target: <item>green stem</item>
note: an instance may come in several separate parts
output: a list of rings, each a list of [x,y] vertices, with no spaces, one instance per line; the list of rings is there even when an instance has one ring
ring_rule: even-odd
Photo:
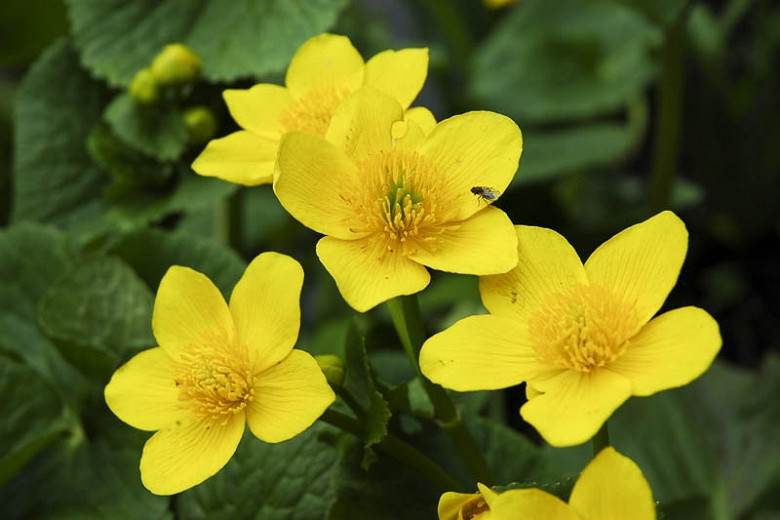
[[[244,190],[240,187],[235,193],[219,202],[217,210],[215,230],[216,238],[218,242],[231,248],[240,253],[241,249],[241,238],[243,219]]]
[[[673,184],[679,156],[684,82],[684,57],[685,17],[682,16],[668,28],[661,51],[661,74],[658,92],[658,117],[655,133],[651,176],[650,209],[653,214],[668,208],[670,204]]]
[[[600,429],[592,439],[593,451],[594,457],[604,449],[610,445],[607,422],[605,421]]]
[[[364,420],[366,416],[366,412],[356,399],[352,395],[345,387],[341,386],[334,389],[336,393],[344,402],[355,414],[360,420]]]
[[[392,434],[388,433],[377,446],[378,450],[415,470],[435,485],[442,491],[453,491],[464,492],[464,487],[435,462],[410,444]],[[357,419],[328,408],[320,418],[322,421],[354,435],[359,438],[363,438],[365,434],[363,426]]]
[[[473,47],[473,39],[465,21],[460,15],[455,5],[449,0],[423,0],[422,3],[433,19],[447,41],[455,56],[456,60],[455,66],[463,67],[467,61]]]
[[[495,485],[495,478],[482,454],[464,424],[459,411],[448,394],[442,387],[431,382],[421,373],[418,360],[421,347],[426,338],[416,295],[396,297],[386,303],[398,335],[414,369],[434,407],[436,418],[453,443],[456,449],[472,475],[478,481],[488,486]]]

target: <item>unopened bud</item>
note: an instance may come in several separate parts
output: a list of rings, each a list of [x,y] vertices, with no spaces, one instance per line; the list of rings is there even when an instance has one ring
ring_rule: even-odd
[[[330,386],[334,388],[340,388],[343,384],[345,375],[344,364],[343,360],[338,355],[326,355],[328,354],[315,356],[315,359],[325,375]]]
[[[197,106],[186,109],[183,116],[188,132],[188,141],[190,145],[200,145],[204,144],[214,137],[217,129],[217,121],[212,111],[207,106]]]
[[[137,103],[145,105],[152,105],[158,102],[160,98],[160,91],[159,86],[154,77],[150,69],[146,68],[137,72],[130,84],[128,88],[128,92],[131,98]]]
[[[188,84],[193,82],[198,79],[202,65],[201,59],[188,47],[182,44],[167,44],[155,58],[151,66],[151,70],[154,77],[159,84],[167,86],[175,86]]]

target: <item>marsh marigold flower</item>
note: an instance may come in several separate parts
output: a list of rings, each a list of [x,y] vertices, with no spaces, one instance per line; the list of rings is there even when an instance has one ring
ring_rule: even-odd
[[[522,148],[521,132],[510,118],[491,112],[472,112],[447,119],[429,129],[406,117],[398,101],[366,86],[341,104],[335,113],[325,138],[298,132],[288,133],[281,142],[274,191],[287,212],[306,226],[326,236],[317,243],[317,255],[334,279],[344,299],[357,310],[363,312],[392,297],[420,292],[430,281],[426,267],[458,273],[491,274],[506,272],[517,264],[517,237],[507,215],[472,193],[473,186],[490,186],[495,194],[505,189],[515,174]]]
[[[498,493],[480,484],[478,494],[446,493],[441,497],[438,508],[439,520],[618,520],[654,520],[656,516],[655,505],[650,488],[639,467],[631,460],[608,446],[598,454],[585,468],[572,489],[568,504],[555,496],[536,488],[514,489]]]
[[[675,284],[686,254],[688,235],[682,220],[667,210],[612,237],[593,252],[584,265],[571,245],[560,235],[550,229],[517,225],[519,264],[507,274],[480,278],[482,302],[490,314],[467,317],[425,342],[420,355],[421,371],[432,381],[458,391],[500,389],[526,382],[529,400],[519,412],[553,446],[577,445],[590,439],[617,408],[631,396],[644,396],[689,383],[709,367],[721,345],[718,324],[701,308],[687,307],[672,310],[653,318]]]
[[[286,132],[297,131],[324,137],[334,109],[350,94],[364,85],[372,86],[394,97],[404,109],[408,108],[421,89],[427,76],[428,52],[426,48],[410,48],[397,51],[389,50],[378,53],[366,63],[347,37],[325,33],[309,39],[296,52],[286,73],[285,87],[272,84],[259,84],[245,90],[226,90],[223,95],[231,115],[242,129],[225,137],[211,141],[192,165],[193,170],[204,176],[213,176],[228,181],[249,186],[271,183],[280,139]],[[411,109],[422,117],[432,117],[426,109]]]
[[[105,389],[105,399],[110,409],[122,420],[135,428],[156,432],[145,444],[140,464],[142,483],[153,493],[164,495],[177,493],[199,484],[219,471],[233,455],[247,425],[252,433],[261,440],[274,443],[292,438],[310,426],[334,400],[335,396],[314,359],[306,352],[293,348],[298,334],[300,318],[299,299],[303,277],[302,269],[294,259],[277,253],[263,253],[253,261],[235,287],[228,305],[212,282],[205,275],[186,267],[172,266],[161,280],[154,306],[152,326],[159,347],[141,352],[116,371]]]

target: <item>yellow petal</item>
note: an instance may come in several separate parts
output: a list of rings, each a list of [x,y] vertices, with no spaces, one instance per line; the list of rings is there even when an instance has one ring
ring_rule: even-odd
[[[488,207],[466,220],[455,224],[452,229],[448,229],[437,235],[435,241],[428,247],[421,243],[409,257],[415,261],[437,270],[466,274],[483,275],[501,273],[506,273],[518,264],[517,246],[517,235],[513,225],[505,213],[497,208]]]
[[[522,150],[522,136],[520,130],[512,120],[500,114],[484,111],[475,111],[455,116],[440,122],[431,133],[420,151],[447,175],[446,187],[449,192],[447,199],[453,207],[459,210],[459,217],[454,220],[464,219],[480,210],[471,189],[476,186],[487,187],[500,194],[507,188],[515,175]]]
[[[354,221],[355,215],[352,207],[345,196],[356,191],[359,184],[356,167],[342,151],[320,137],[297,132],[292,132],[285,135],[281,143],[277,166],[278,170],[274,184],[274,191],[283,207],[295,218],[304,225],[320,233],[345,239],[358,238],[365,235],[349,229],[360,224]]]
[[[555,520],[581,520],[571,509],[567,504],[557,497],[538,489],[512,489],[499,494],[490,501],[490,512],[484,516],[484,520],[534,519]]]
[[[299,263],[291,257],[273,252],[267,252],[259,255],[252,261],[235,287],[232,293],[229,306],[234,319],[239,343],[246,346],[250,353],[250,359],[255,371],[261,371],[285,358],[293,348],[297,339],[300,326],[300,296],[303,280],[303,271]]]
[[[481,500],[481,494],[468,494],[452,492],[445,492],[440,498],[437,509],[437,512],[439,520],[460,520],[459,515],[461,511],[469,502]]]
[[[285,441],[299,434],[309,427],[335,400],[335,396],[319,366],[312,356],[300,349],[293,349],[288,356],[278,363],[255,375],[254,389],[255,394],[247,409],[247,420],[249,428],[255,436],[264,441],[273,443]]]
[[[601,369],[585,373],[568,370],[564,370],[549,379],[532,381],[533,387],[544,393],[524,404],[520,411],[525,421],[534,426],[543,438],[552,446],[559,447],[578,445],[591,439],[609,417],[631,394],[631,384],[627,379],[620,375]]]
[[[563,236],[550,229],[531,226],[516,226],[518,245],[519,262],[515,268],[506,274],[481,277],[479,285],[483,304],[492,313],[524,319],[540,307],[542,301],[550,295],[579,283],[587,283],[587,279],[581,262],[576,252]]]
[[[325,138],[356,162],[370,155],[383,151],[389,151],[393,145],[393,135],[392,131],[393,123],[403,120],[404,114],[403,109],[395,99],[373,88],[363,87],[351,95],[340,104],[334,112]]]
[[[609,369],[622,375],[632,381],[632,395],[645,396],[664,390],[685,385],[697,378],[708,369],[720,349],[722,342],[717,322],[705,310],[695,307],[685,307],[667,312],[653,319],[632,339],[626,352],[618,359],[609,365]]]
[[[228,89],[222,93],[231,115],[238,125],[255,134],[278,142],[284,130],[280,122],[280,118],[292,99],[286,88],[271,84],[258,84],[248,89]]]
[[[422,88],[427,75],[428,65],[428,48],[409,48],[397,51],[387,50],[379,53],[372,57],[366,64],[365,84],[381,90],[394,98],[405,108],[409,107]]]
[[[420,353],[419,362],[422,373],[430,380],[447,388],[459,391],[490,390],[510,387],[521,383],[538,370],[537,354],[531,346],[526,329],[517,320],[491,315],[474,315],[460,320],[447,329],[430,337],[424,344]]]
[[[363,84],[365,71],[363,59],[347,37],[324,33],[309,39],[299,48],[292,59],[286,75],[286,85],[294,98],[304,95],[311,88],[331,87],[353,91]]]
[[[227,417],[225,421],[197,420],[190,416],[188,421],[183,419],[166,428],[159,431],[148,440],[144,447],[140,463],[141,477],[144,486],[153,493],[160,495],[176,494],[201,483],[221,470],[234,454],[245,429],[245,414],[241,412]]]
[[[569,504],[582,520],[619,519],[644,520],[656,520],[655,505],[651,490],[639,467],[630,459],[617,452],[611,447],[606,447],[586,467],[575,484],[569,499]]]
[[[416,121],[405,118],[404,120],[394,122],[391,127],[392,145],[395,150],[407,150],[415,152],[424,144],[427,135],[420,125]]]
[[[161,348],[154,348],[139,353],[115,371],[104,391],[105,400],[112,412],[124,422],[138,429],[150,431],[157,430],[175,421],[182,412],[178,399],[179,392],[174,379],[174,368],[172,360]]]
[[[192,169],[201,176],[216,177],[226,181],[249,186],[268,184],[273,181],[274,166],[277,150],[279,144],[278,140],[261,137],[247,131],[239,131],[222,138],[211,140],[205,148],[192,164]]]
[[[154,305],[152,324],[155,337],[159,344],[174,361],[179,361],[181,353],[192,347],[205,347],[210,348],[216,345],[232,345],[235,337],[233,320],[227,305],[219,290],[205,275],[187,267],[179,266],[171,266],[161,280]]]
[[[317,243],[317,253],[322,263],[334,279],[344,300],[357,311],[364,312],[385,301],[396,296],[413,294],[422,290],[428,285],[430,278],[428,271],[421,265],[408,259],[400,253],[388,253],[383,240],[370,237],[358,240],[341,240],[329,237],[325,237]]]
[[[426,136],[430,134],[436,126],[436,121],[434,116],[430,110],[424,107],[421,106],[417,107],[413,107],[406,110],[404,118],[408,121],[414,121],[423,131]]]
[[[628,304],[635,306],[640,323],[644,324],[659,310],[676,282],[687,251],[688,234],[684,224],[675,214],[669,211],[665,211],[645,221],[625,229],[598,247],[584,264],[589,282],[603,285],[610,288]]]

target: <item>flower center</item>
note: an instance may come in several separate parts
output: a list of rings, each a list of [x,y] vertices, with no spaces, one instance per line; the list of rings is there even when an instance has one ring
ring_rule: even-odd
[[[184,355],[175,372],[175,382],[179,390],[179,400],[183,407],[191,410],[201,417],[228,419],[230,415],[237,413],[244,409],[254,399],[253,378],[246,351],[242,349],[209,347],[195,350]]]
[[[630,338],[634,336],[641,326],[634,308],[624,302],[610,290],[602,286],[578,284],[570,288],[549,296],[543,301],[542,306],[529,320],[529,332],[539,359],[542,363],[583,372],[606,366],[624,353],[630,344]]]
[[[490,511],[490,509],[484,498],[480,495],[465,504],[461,508],[461,516],[463,520],[476,520],[484,513]]]
[[[293,100],[279,117],[279,122],[284,132],[297,131],[320,136],[324,136],[328,128],[333,112],[340,102],[348,96],[349,92],[346,88],[324,87],[309,90],[306,94]]]
[[[416,152],[394,150],[371,155],[357,164],[361,178],[366,180],[361,193],[343,195],[344,199],[355,209],[356,215],[355,225],[350,228],[356,232],[369,232],[383,235],[388,253],[400,251],[404,254],[413,253],[418,247],[435,248],[435,238],[444,230],[453,226],[444,224],[452,219],[451,212],[440,203],[443,177],[434,164]]]

